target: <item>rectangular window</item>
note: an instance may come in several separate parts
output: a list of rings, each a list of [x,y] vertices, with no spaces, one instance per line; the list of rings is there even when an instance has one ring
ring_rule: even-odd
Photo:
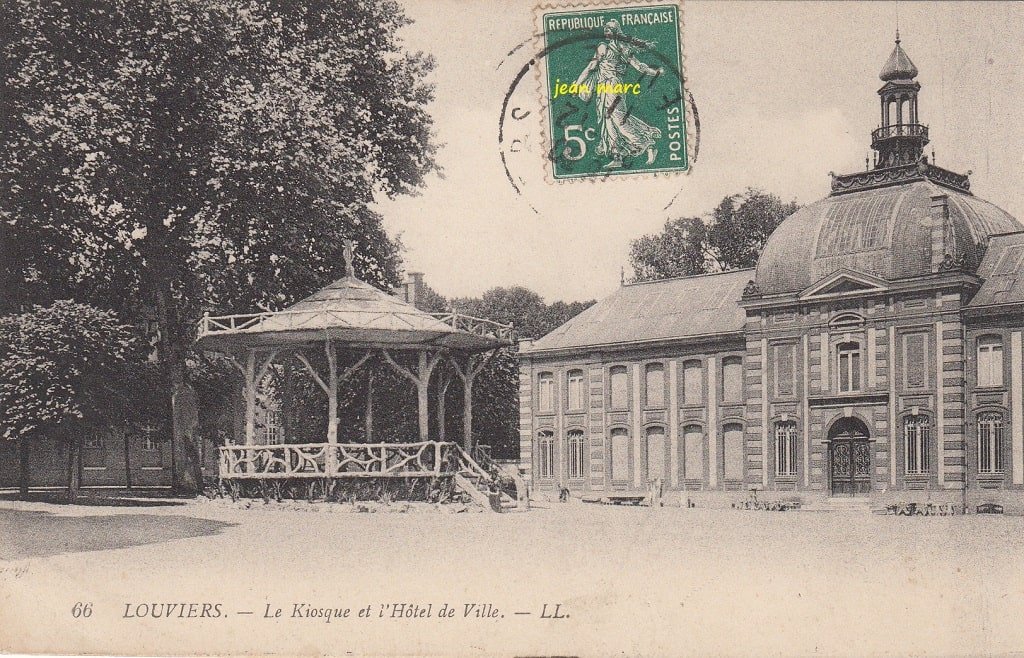
[[[568,395],[568,408],[571,410],[582,410],[584,407],[584,375],[582,371],[578,370],[573,370],[568,373],[567,383]]]
[[[978,429],[979,457],[979,472],[985,474],[997,474],[1003,472],[1002,457],[1003,431],[1001,414],[987,413],[979,416]]]
[[[647,364],[645,371],[645,399],[647,407],[660,408],[665,406],[665,400],[664,369],[662,364],[658,363]]]
[[[539,435],[538,444],[538,463],[539,477],[544,478],[553,478],[555,469],[554,465],[555,461],[553,434],[550,432],[543,432]]]
[[[664,479],[665,472],[665,432],[664,428],[658,427],[652,427],[647,430],[646,436],[647,442],[647,478],[648,482],[652,482],[657,479]]]
[[[978,341],[978,387],[995,387],[1003,385],[1003,359],[1001,338],[997,337],[984,337]]]
[[[626,409],[628,406],[628,380],[627,371],[625,366],[615,366],[610,369],[610,407],[613,409]]]
[[[617,428],[612,430],[611,435],[611,475],[613,480],[620,481],[628,481],[630,477],[629,452],[629,440],[628,433],[625,429]]]
[[[861,390],[861,354],[859,344],[854,342],[839,343],[837,352],[839,388],[840,392],[855,392]]]
[[[547,412],[549,413],[554,411],[554,379],[552,373],[540,373],[538,381],[538,410],[541,412]]]
[[[685,428],[684,437],[684,478],[688,480],[704,480],[704,440],[703,433],[700,427],[696,426],[689,426]]]
[[[741,402],[743,393],[742,378],[743,380],[742,359],[736,356],[723,357],[722,363],[723,389],[722,387],[723,398],[723,402],[730,403]]]
[[[85,438],[83,442],[84,446],[82,461],[83,468],[96,469],[104,468],[106,460],[105,443],[102,435],[98,433],[90,433]]]
[[[794,393],[794,347],[792,344],[774,345],[775,387],[776,396],[792,396]]]
[[[797,435],[795,422],[782,422],[776,424],[775,433],[775,455],[776,459],[775,468],[776,476],[797,476]]]
[[[585,466],[586,462],[585,453],[585,442],[583,432],[578,430],[570,430],[567,435],[568,477],[571,479],[582,479],[585,475]]]
[[[724,474],[725,480],[737,481],[743,479],[744,470],[743,439],[743,430],[741,425],[731,423],[724,426]]]
[[[910,416],[904,422],[905,473],[909,475],[920,475],[929,473],[929,455],[928,451],[930,427],[927,418],[922,416]]]
[[[703,405],[703,370],[701,362],[696,360],[692,360],[684,362],[683,371],[683,378],[684,404],[689,405]]]
[[[904,367],[905,387],[910,388],[923,388],[927,386],[927,373],[928,363],[926,349],[926,336],[920,333],[904,335]]]

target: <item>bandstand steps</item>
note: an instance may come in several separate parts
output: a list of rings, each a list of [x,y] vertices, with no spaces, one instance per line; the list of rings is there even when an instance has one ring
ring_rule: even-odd
[[[478,488],[474,482],[461,473],[455,473],[454,478],[455,484],[464,492],[476,503],[486,509],[490,510],[491,508],[488,496]]]

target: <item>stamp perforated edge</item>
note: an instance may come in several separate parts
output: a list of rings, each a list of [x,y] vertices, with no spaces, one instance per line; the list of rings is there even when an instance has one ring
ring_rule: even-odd
[[[547,154],[553,151],[553,137],[548,131],[549,115],[546,88],[548,73],[547,56],[539,57],[534,76],[539,106],[541,146],[545,184],[599,183],[611,179],[625,178],[632,181],[670,178],[689,174],[695,166],[697,133],[691,92],[686,71],[686,43],[683,32],[684,22],[684,0],[569,0],[564,2],[542,2],[534,6],[534,31],[539,53],[546,49],[543,14],[550,11],[569,11],[576,9],[587,11],[604,8],[616,8],[670,6],[677,6],[680,71],[684,98],[686,131],[687,168],[683,170],[657,171],[638,171],[625,174],[598,174],[564,178],[554,178],[554,164]]]

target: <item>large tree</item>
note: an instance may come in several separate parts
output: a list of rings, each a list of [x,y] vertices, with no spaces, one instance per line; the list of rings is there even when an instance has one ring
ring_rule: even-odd
[[[20,441],[22,495],[28,492],[28,444],[45,436],[57,437],[68,445],[67,484],[68,502],[75,502],[79,490],[83,439],[88,433],[145,419],[145,405],[138,404],[140,382],[144,380],[145,356],[131,327],[122,324],[114,313],[67,301],[60,301],[49,307],[36,307],[26,313],[4,317],[0,324],[0,438]]]
[[[754,266],[767,239],[780,223],[800,207],[794,202],[784,203],[775,195],[749,188],[743,193],[726,196],[706,218],[696,217],[679,218],[667,221],[661,233],[645,235],[631,242],[630,261],[634,274],[632,281],[644,281],[750,267]]]
[[[342,243],[346,237],[357,241],[356,267],[361,278],[387,289],[397,283],[398,245],[385,234],[380,217],[368,208],[375,194],[394,195],[413,191],[435,164],[430,119],[425,109],[433,90],[423,79],[434,65],[430,57],[404,51],[397,31],[409,21],[391,0],[251,0],[101,0],[57,3],[44,0],[11,0],[0,4],[0,237],[4,254],[0,311],[55,297],[72,297],[137,318],[153,312],[159,328],[158,357],[163,373],[174,446],[175,486],[191,493],[198,488],[195,397],[187,369],[196,323],[203,311],[237,312],[286,306],[343,274]]]

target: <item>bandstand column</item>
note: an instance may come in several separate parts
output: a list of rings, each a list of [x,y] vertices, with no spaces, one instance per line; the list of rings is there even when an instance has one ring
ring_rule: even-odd
[[[337,443],[338,431],[338,413],[337,398],[338,388],[337,355],[335,346],[328,340],[325,346],[328,365],[328,413],[327,442],[333,444]]]
[[[256,356],[255,349],[249,349],[246,358],[244,372],[245,381],[243,390],[245,401],[245,432],[244,437],[245,441],[245,445],[250,446],[255,444],[255,424],[256,394],[257,382],[255,381],[256,373]]]
[[[418,414],[419,436],[420,441],[425,441],[429,440],[429,389],[430,371],[428,357],[426,350],[420,350],[418,353],[418,377],[416,382],[418,399]]]

